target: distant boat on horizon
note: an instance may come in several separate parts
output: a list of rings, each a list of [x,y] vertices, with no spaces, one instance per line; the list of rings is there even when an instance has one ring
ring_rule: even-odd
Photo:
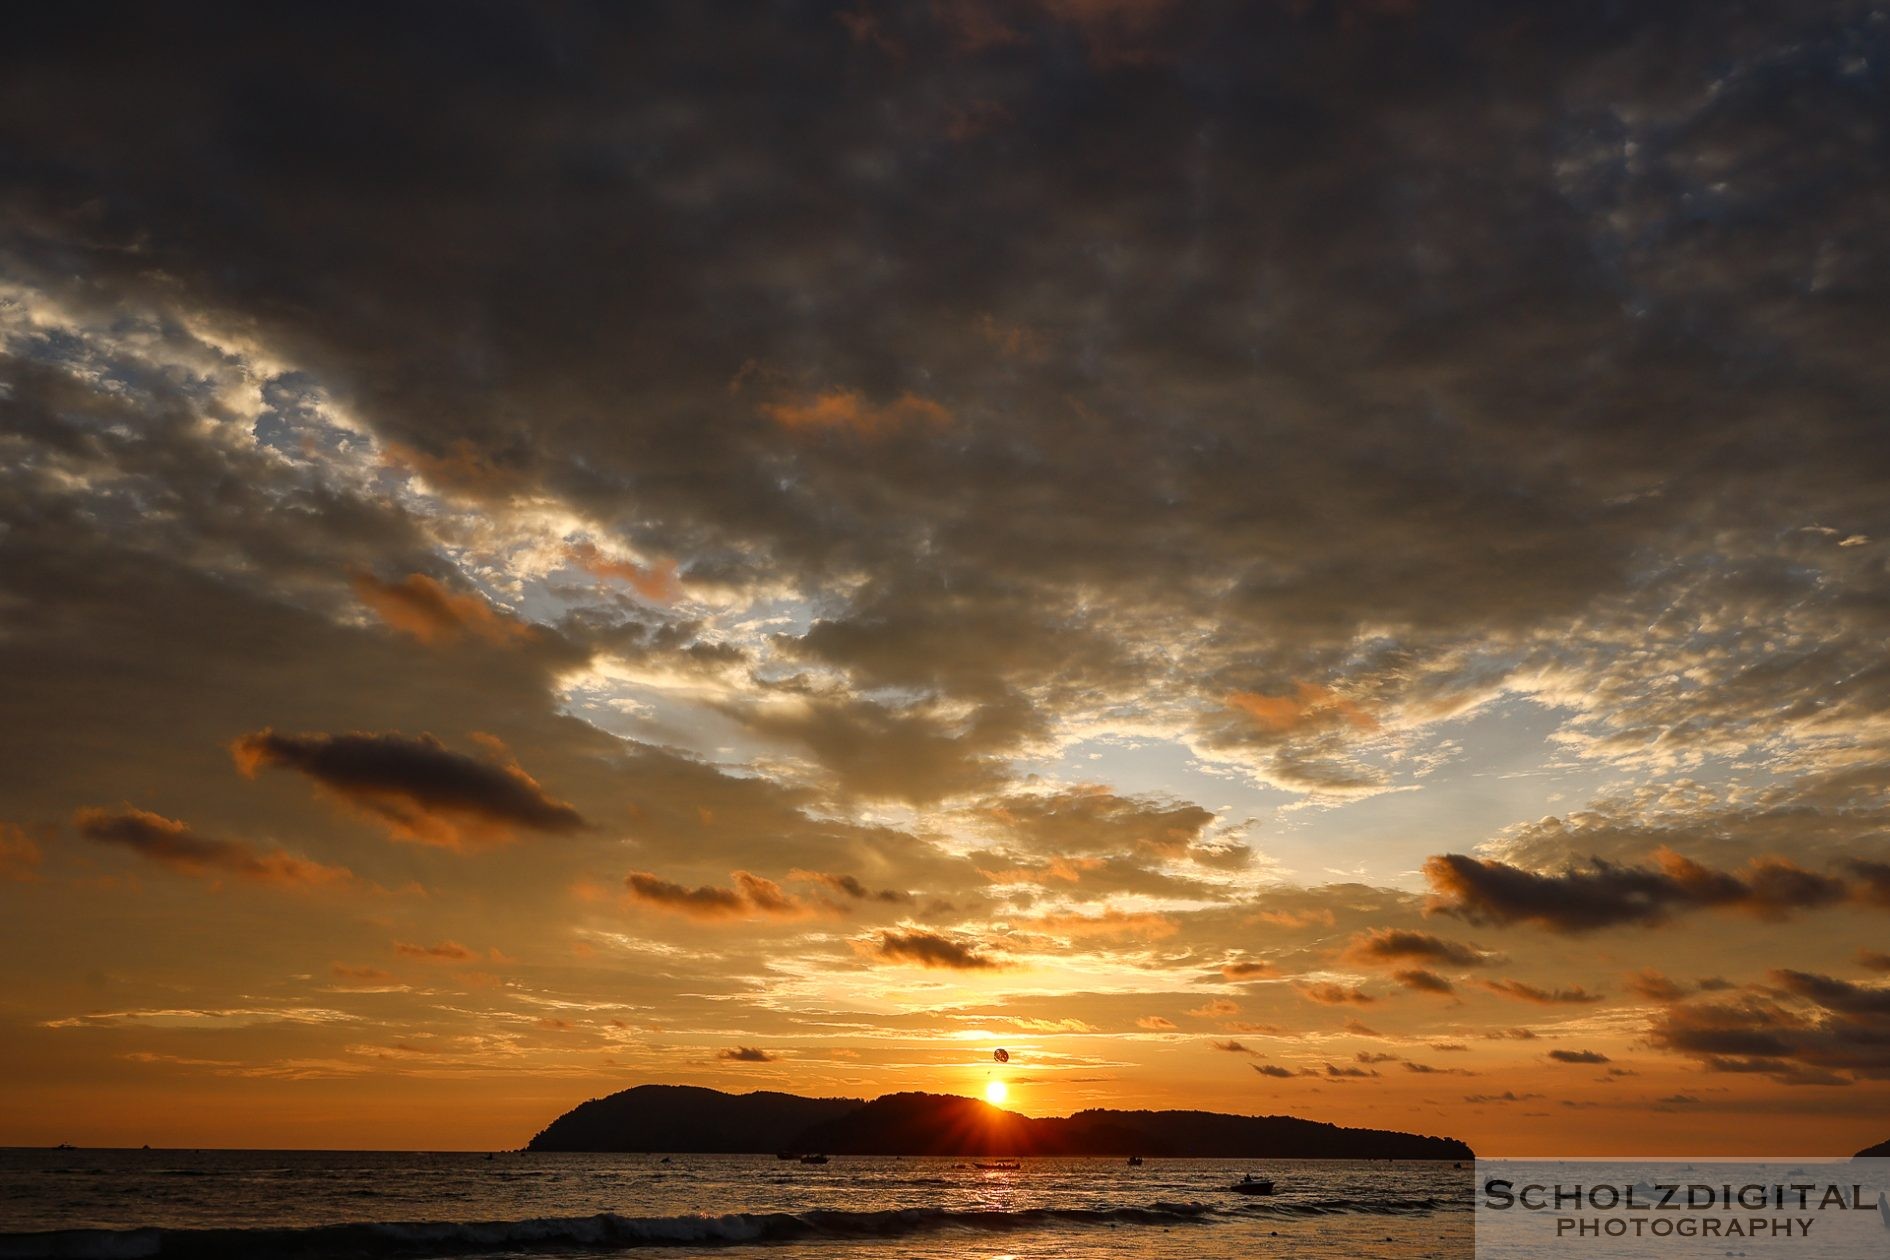
[[[1139,1155],[1130,1155],[1126,1162],[1129,1167],[1139,1167],[1144,1165],[1144,1159]]]
[[[1251,1174],[1245,1174],[1241,1180],[1231,1184],[1228,1188],[1231,1192],[1253,1195],[1271,1195],[1274,1191],[1274,1181],[1268,1178],[1256,1178]]]
[[[1008,1171],[1017,1170],[1021,1167],[1020,1163],[1013,1161],[999,1161],[984,1163],[974,1163],[974,1167],[981,1170],[989,1170]]]
[[[829,1157],[824,1154],[808,1154],[800,1156],[800,1163],[804,1165],[826,1165],[829,1161]]]

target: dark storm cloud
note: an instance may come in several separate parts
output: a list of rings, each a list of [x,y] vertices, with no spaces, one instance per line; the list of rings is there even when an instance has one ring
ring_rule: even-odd
[[[121,846],[146,859],[180,873],[202,877],[231,876],[256,883],[286,887],[346,887],[356,882],[352,872],[344,868],[321,864],[277,850],[265,851],[242,841],[204,835],[183,822],[147,811],[127,807],[117,810],[90,808],[79,810],[73,821],[80,834],[93,842]]]
[[[1661,852],[1654,868],[1619,865],[1595,858],[1587,868],[1572,867],[1550,875],[1495,860],[1482,860],[1455,854],[1433,856],[1425,864],[1425,874],[1439,898],[1436,909],[1477,923],[1529,923],[1560,932],[1577,933],[1622,925],[1658,926],[1683,909],[1718,908],[1741,910],[1765,919],[1782,919],[1797,911],[1835,904],[1850,895],[1844,881],[1805,870],[1781,858],[1758,858],[1737,874],[1715,870],[1671,852]]]
[[[305,734],[291,735],[264,730],[242,736],[231,747],[239,768],[250,777],[271,766],[295,769],[338,797],[383,822],[397,838],[454,848],[509,840],[520,830],[566,835],[586,825],[574,807],[553,798],[517,764],[455,753],[431,735],[409,737],[394,733]]]
[[[807,750],[849,791],[914,802],[998,787],[1000,759],[1068,713],[1143,691],[1211,748],[1302,792],[1373,791],[1389,777],[1351,753],[1406,702],[1444,705],[1504,674],[1459,649],[1545,637],[1540,665],[1605,672],[1635,720],[1594,719],[1606,749],[1712,747],[1792,700],[1838,695],[1820,721],[1866,716],[1887,691],[1853,659],[1881,622],[1855,555],[1771,565],[1758,552],[1814,514],[1880,535],[1886,444],[1849,400],[1878,394],[1881,247],[1861,208],[1884,179],[1872,100],[1851,66],[1874,63],[1869,28],[1778,4],[1722,19],[1694,5],[1528,13],[1461,0],[1333,22],[1315,5],[1034,6],[967,21],[968,6],[912,6],[870,18],[813,4],[712,19],[693,6],[451,13],[452,39],[437,38],[438,10],[284,12],[178,7],[101,24],[42,13],[7,41],[7,250],[17,271],[51,285],[67,277],[238,318],[305,364],[384,436],[391,461],[463,494],[549,493],[695,576],[842,591],[792,651],[864,688],[932,691],[961,703],[950,730],[930,699],[828,699],[797,715],[735,705],[737,718]],[[1607,603],[1649,554],[1666,564],[1636,578],[1657,610],[1676,592],[1747,625],[1775,607],[1828,618],[1832,652],[1792,651],[1768,676],[1745,678],[1735,643],[1720,687],[1640,687],[1674,672],[1604,649],[1645,611]],[[1200,628],[1184,657],[1124,648]],[[1782,460],[1771,418],[1788,412],[1800,439]]]

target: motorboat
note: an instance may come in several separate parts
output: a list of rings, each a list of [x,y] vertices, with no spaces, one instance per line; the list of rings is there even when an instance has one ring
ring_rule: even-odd
[[[1253,1195],[1271,1195],[1274,1191],[1274,1183],[1272,1179],[1255,1177],[1251,1174],[1247,1174],[1226,1188],[1232,1192]]]
[[[829,1157],[824,1154],[807,1154],[799,1156],[799,1162],[804,1165],[826,1165],[829,1161]]]
[[[1126,1162],[1129,1167],[1138,1167],[1143,1166],[1144,1162],[1143,1156],[1135,1155],[1130,1155]]]

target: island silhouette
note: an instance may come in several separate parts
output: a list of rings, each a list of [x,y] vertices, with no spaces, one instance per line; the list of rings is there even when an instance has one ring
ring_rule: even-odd
[[[1385,1130],[1344,1127],[1290,1116],[1246,1116],[1187,1110],[1145,1111],[1090,1109],[1065,1117],[1033,1118],[964,1096],[900,1092],[875,1099],[809,1098],[766,1090],[736,1095],[702,1087],[648,1084],[584,1102],[552,1121],[525,1148],[537,1152],[820,1153],[844,1155],[1026,1156],[1035,1155],[1157,1156],[1176,1158],[1257,1158],[1470,1160],[1472,1148],[1458,1139]]]

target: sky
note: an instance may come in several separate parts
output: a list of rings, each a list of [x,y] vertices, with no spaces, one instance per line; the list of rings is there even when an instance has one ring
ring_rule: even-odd
[[[509,1149],[578,1101],[649,1081],[853,1097],[1008,1086],[1010,1106],[1040,1116],[1099,1106],[1214,1108],[1460,1136],[1484,1154],[1846,1154],[1890,1135],[1890,245],[1890,5],[1842,2],[1502,4],[1454,0],[978,0],[720,5],[44,6],[9,14],[0,74],[0,1143]]]

